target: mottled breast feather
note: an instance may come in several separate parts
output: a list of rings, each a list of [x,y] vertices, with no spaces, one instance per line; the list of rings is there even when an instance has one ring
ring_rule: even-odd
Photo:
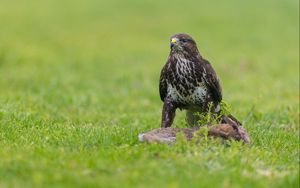
[[[215,72],[209,62],[201,57],[200,55],[198,56],[189,57],[183,54],[171,53],[166,64],[163,68],[161,72],[160,79],[159,88],[161,100],[164,101],[166,97],[170,98],[176,103],[180,106],[184,106],[189,109],[189,105],[195,106],[196,105],[202,106],[205,105],[209,102],[213,102],[214,104],[218,104],[222,99],[222,93],[220,84]]]

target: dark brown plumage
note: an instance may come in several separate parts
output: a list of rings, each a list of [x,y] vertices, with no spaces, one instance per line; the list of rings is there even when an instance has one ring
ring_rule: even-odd
[[[222,99],[222,92],[219,80],[211,64],[201,56],[197,47],[196,43],[192,37],[186,34],[176,34],[171,37],[171,50],[167,62],[161,71],[159,87],[160,97],[164,103],[162,113],[162,120],[161,127],[169,127],[171,126],[175,116],[175,112],[177,108],[187,110],[187,122],[194,125],[197,124],[198,117],[193,114],[196,112],[207,112],[209,103],[213,104],[212,112],[216,113],[220,113],[220,103]],[[234,122],[240,124],[233,116],[228,117]],[[224,122],[228,122],[224,120]]]

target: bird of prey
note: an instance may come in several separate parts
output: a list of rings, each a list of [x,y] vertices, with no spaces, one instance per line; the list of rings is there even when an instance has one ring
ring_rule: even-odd
[[[175,117],[175,112],[177,108],[187,110],[186,119],[189,124],[193,125],[197,125],[197,121],[199,120],[199,116],[195,115],[196,111],[201,113],[206,112],[210,109],[213,114],[219,114],[221,110],[220,103],[222,100],[222,91],[219,79],[210,63],[205,59],[200,54],[195,41],[192,37],[187,34],[181,33],[172,36],[170,40],[170,53],[166,63],[161,72],[159,86],[160,98],[164,103],[162,111],[162,116],[161,127],[165,128],[171,126]],[[242,124],[232,116],[224,116],[223,114],[221,122],[227,123],[238,126]],[[209,104],[213,104],[211,108],[209,108]]]

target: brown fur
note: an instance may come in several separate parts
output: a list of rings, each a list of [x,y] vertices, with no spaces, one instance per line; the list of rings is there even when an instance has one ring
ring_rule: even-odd
[[[199,127],[187,128],[173,128],[170,127],[166,128],[161,128],[152,130],[141,135],[142,139],[140,141],[152,143],[154,142],[159,143],[172,143],[176,142],[176,134],[180,132],[183,132],[187,140],[191,140],[194,136],[195,131],[199,130]],[[214,137],[218,138],[217,137],[225,139],[241,140],[247,143],[251,143],[249,135],[245,129],[241,127],[241,126],[237,129],[232,126],[228,124],[216,124],[218,125],[208,126],[208,136]]]

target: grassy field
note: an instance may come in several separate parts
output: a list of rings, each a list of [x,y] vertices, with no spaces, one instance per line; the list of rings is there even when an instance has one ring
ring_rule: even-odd
[[[155,1],[122,0],[100,1],[96,0],[78,1],[57,0],[47,1],[31,1],[1,0],[0,6],[0,187],[231,187],[299,187],[299,2],[295,0],[259,0],[245,1],[233,0],[216,2],[212,1]],[[225,101],[231,105],[233,114],[241,120],[250,133],[253,143],[250,147],[237,142],[231,142],[229,147],[210,140],[197,144],[182,142],[171,146],[166,145],[138,143],[137,134],[160,126],[161,111],[162,103],[159,98],[158,89],[158,82],[160,71],[165,62],[169,52],[169,36],[179,32],[190,33],[196,39],[201,54],[212,63],[221,80]],[[183,112],[178,111],[174,127],[186,127]]]

